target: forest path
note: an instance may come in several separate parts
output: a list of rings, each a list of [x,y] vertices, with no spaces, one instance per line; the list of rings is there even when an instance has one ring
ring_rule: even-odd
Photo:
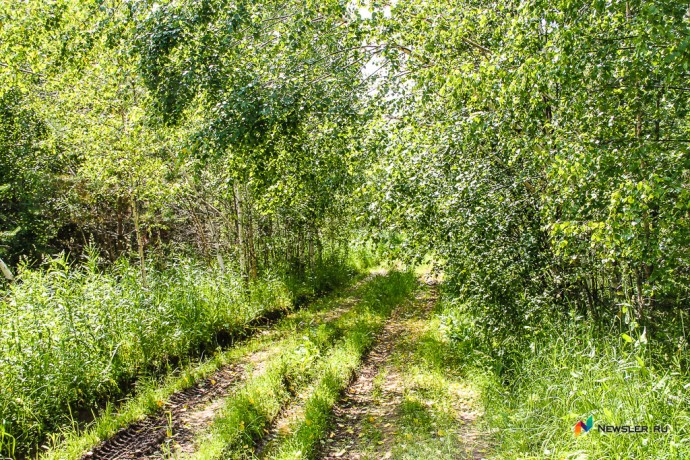
[[[333,322],[350,310],[359,301],[357,290],[379,272],[375,272],[370,276],[360,280],[332,298],[316,302],[324,304],[313,309],[298,310],[287,315],[275,325],[269,324],[256,334],[265,345],[222,367],[208,377],[186,389],[175,393],[166,401],[158,401],[160,409],[155,413],[120,430],[114,435],[83,455],[82,460],[162,459],[192,453],[195,448],[194,444],[197,434],[207,429],[223,406],[224,401],[242,386],[243,382],[262,373],[267,362],[278,353],[283,340],[313,325]]]
[[[459,458],[482,459],[489,447],[475,423],[481,413],[477,391],[460,376],[453,364],[451,345],[440,336],[438,319],[432,319],[438,296],[436,281],[428,278],[425,286],[417,295],[415,301],[401,306],[393,313],[355,378],[333,410],[333,427],[323,445],[320,458],[324,460],[347,459],[455,459]]]
[[[440,316],[437,311],[438,289],[436,280],[427,278],[412,298],[398,304],[374,332],[358,371],[355,357],[343,362],[355,373],[348,385],[348,374],[342,373],[344,380],[327,405],[321,406],[325,424],[323,430],[313,434],[311,447],[300,452],[294,443],[295,427],[311,428],[305,409],[316,393],[312,384],[302,387],[283,401],[280,411],[266,419],[267,425],[254,438],[255,446],[240,444],[237,450],[215,453],[210,458],[275,459],[279,458],[364,459],[482,459],[489,448],[487,437],[480,431],[476,422],[481,413],[478,392],[462,375],[458,350],[443,336]],[[261,343],[187,389],[176,393],[160,403],[157,412],[124,428],[83,456],[82,460],[92,459],[105,460],[184,458],[207,458],[198,448],[209,440],[208,435],[229,401],[234,401],[247,385],[263,378],[271,361],[275,363],[286,343],[316,328],[341,322],[341,318],[353,317],[339,326],[344,333],[350,330],[342,325],[369,314],[366,305],[367,282],[380,272],[356,283],[320,306],[291,313],[275,324],[261,331]],[[326,349],[336,343],[343,344],[336,334]],[[221,437],[220,442],[234,442]]]

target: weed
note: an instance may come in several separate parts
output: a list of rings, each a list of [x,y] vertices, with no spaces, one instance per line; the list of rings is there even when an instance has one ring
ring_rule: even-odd
[[[508,354],[501,353],[507,344],[495,343],[495,348],[473,338],[474,325],[460,309],[450,306],[449,336],[455,339],[456,349],[464,358],[461,366],[481,383],[486,414],[485,425],[495,436],[495,458],[592,458],[601,459],[640,458],[669,459],[690,458],[690,399],[688,395],[688,375],[682,364],[687,362],[687,350],[677,347],[678,338],[683,331],[659,330],[656,336],[632,320],[627,323],[616,320],[608,330],[603,330],[601,323],[575,316],[554,318],[528,331],[531,339],[524,347],[516,347]],[[649,433],[630,434],[599,432],[599,426],[648,426]],[[595,426],[586,436],[575,437],[574,426],[581,420],[587,420],[592,415]],[[654,426],[670,427],[667,433],[653,433]]]

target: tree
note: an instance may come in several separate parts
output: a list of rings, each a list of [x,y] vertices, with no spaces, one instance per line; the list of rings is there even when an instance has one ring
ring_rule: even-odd
[[[376,224],[405,234],[412,253],[434,251],[445,264],[451,281],[486,320],[487,331],[503,330],[508,335],[551,314],[550,305],[577,305],[583,314],[614,316],[621,297],[637,307],[638,318],[648,319],[654,305],[671,304],[688,287],[687,218],[685,193],[688,122],[685,82],[688,64],[688,16],[686,8],[674,2],[642,4],[631,2],[535,2],[404,2],[393,7],[391,18],[380,17],[374,39],[386,49],[388,79],[381,105],[380,123],[373,128],[390,133],[373,145],[386,151],[370,181],[371,218]]]

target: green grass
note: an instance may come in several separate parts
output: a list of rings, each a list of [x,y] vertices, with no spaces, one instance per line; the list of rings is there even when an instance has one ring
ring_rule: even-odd
[[[690,380],[686,366],[688,354],[682,329],[662,331],[655,334],[631,321],[628,326],[617,320],[607,331],[582,317],[556,318],[532,328],[527,336],[532,338],[524,347],[512,346],[508,355],[502,352],[501,344],[487,345],[476,340],[473,321],[452,306],[447,316],[452,317],[450,335],[456,338],[456,350],[466,356],[461,366],[481,384],[485,412],[484,427],[493,434],[494,449],[492,458],[503,459],[675,459],[690,458]],[[669,426],[669,433],[644,433],[632,434],[599,432],[597,425],[648,425],[650,432],[655,425]],[[576,438],[573,430],[578,420],[586,421],[590,415],[594,419],[594,428],[588,433]]]
[[[686,373],[668,363],[662,364],[649,349],[651,344],[639,340],[629,343],[616,334],[606,335],[597,334],[586,324],[577,322],[552,331],[534,345],[515,373],[514,381],[505,386],[495,374],[487,380],[485,396],[489,425],[496,430],[497,449],[496,458],[673,459],[690,458],[690,381]],[[597,425],[627,425],[670,426],[669,433],[624,434],[598,432]],[[594,427],[588,434],[575,438],[574,427],[579,420],[585,420],[593,415]]]
[[[290,309],[295,297],[281,278],[266,276],[247,285],[237,276],[186,259],[170,260],[165,269],[149,271],[147,289],[141,286],[138,268],[123,259],[104,270],[98,268],[98,260],[94,255],[79,267],[69,266],[63,257],[52,260],[43,270],[21,270],[16,281],[0,297],[0,454],[12,456],[26,452],[47,436],[65,429],[73,429],[81,412],[99,411],[99,407],[133,391],[149,377],[169,373],[193,356],[210,352],[245,329],[252,320],[269,312]],[[321,287],[327,280],[319,279]],[[340,276],[344,270],[334,270]]]
[[[364,420],[363,432],[366,440],[363,458],[372,459],[386,458],[415,460],[428,458],[441,459],[464,458],[465,445],[463,441],[465,423],[463,419],[476,411],[479,405],[476,389],[465,378],[461,364],[464,358],[441,331],[441,320],[435,312],[424,313],[417,308],[403,312],[405,317],[400,319],[404,331],[399,337],[388,364],[380,370],[374,381],[373,397],[378,407],[390,404],[384,385],[393,385],[400,394],[400,399],[390,417],[383,418],[373,415]],[[372,414],[379,412],[379,408],[373,407]]]
[[[311,389],[303,407],[303,413],[290,429],[291,434],[280,441],[276,449],[265,457],[278,460],[313,458],[319,442],[324,439],[330,427],[330,418],[331,410],[341,392],[348,384],[352,375],[359,365],[363,354],[372,344],[376,334],[381,328],[385,319],[395,305],[404,302],[412,288],[413,283],[410,274],[393,273],[386,283],[372,289],[365,298],[355,324],[349,327],[346,335],[324,360],[319,363],[314,372],[320,377]]]
[[[370,346],[373,339],[372,335],[380,325],[380,321],[369,321],[363,319],[357,322],[343,339],[331,352],[319,366],[316,372],[320,376],[318,382],[314,386],[304,406],[304,412],[303,419],[293,428],[294,432],[290,438],[284,442],[278,451],[268,458],[283,459],[289,459],[310,458],[315,450],[317,441],[323,438],[329,427],[329,419],[330,409],[337,400],[341,390],[347,385],[352,374],[359,364],[363,352]]]
[[[221,352],[217,352],[209,359],[199,362],[192,362],[179,372],[168,376],[163,382],[151,379],[142,382],[136,396],[128,400],[117,409],[110,404],[86,431],[69,428],[54,436],[54,442],[47,442],[53,447],[41,457],[45,460],[77,460],[88,450],[100,442],[115,434],[118,430],[147,415],[157,412],[173,393],[187,388],[199,381],[210,376],[214,371],[227,364],[237,361],[251,353],[281,346],[288,338],[300,332],[343,302],[347,293],[336,292],[311,304],[307,307],[288,314],[272,327],[268,334],[259,334],[245,343]]]
[[[162,383],[155,380],[150,380],[142,382],[137,395],[116,409],[113,405],[109,404],[106,408],[86,430],[67,429],[52,436],[53,440],[47,442],[49,450],[40,457],[46,460],[76,460],[81,458],[85,452],[102,441],[114,435],[119,429],[123,428],[147,415],[157,412],[173,393],[190,387],[200,380],[208,377],[215,371],[224,365],[233,362],[265,345],[266,338],[261,336],[260,340],[254,340],[243,346],[235,348],[225,352],[215,354],[212,358],[200,363],[192,363],[176,375],[171,375]]]
[[[227,449],[240,450],[246,449],[253,444],[253,440],[259,438],[267,425],[296,391],[312,377],[309,368],[323,351],[327,348],[336,332],[335,328],[319,326],[300,338],[292,340],[281,348],[280,354],[269,362],[264,373],[248,381],[245,387],[230,399],[218,418],[214,420],[210,435],[204,438],[199,451],[193,458],[207,459],[220,457],[228,454]]]
[[[296,392],[312,381],[316,381],[306,403],[305,410],[306,417],[293,436],[279,451],[281,458],[291,457],[297,451],[304,453],[313,450],[314,444],[325,433],[329,409],[337,398],[338,391],[345,385],[364,351],[368,347],[394,305],[401,301],[410,291],[412,284],[410,274],[394,273],[387,276],[377,276],[363,287],[362,299],[349,312],[334,320],[332,326],[326,329],[342,331],[341,336],[334,334],[311,334],[295,339],[293,343],[282,348],[282,352],[269,362],[264,373],[248,381],[245,387],[228,401],[208,432],[199,437],[199,450],[191,457],[197,459],[234,458],[250,455],[251,447],[264,433],[267,426]]]

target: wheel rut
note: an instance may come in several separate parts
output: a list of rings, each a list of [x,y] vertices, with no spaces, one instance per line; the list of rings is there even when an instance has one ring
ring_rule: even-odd
[[[401,309],[399,308],[394,311],[384,327],[376,342],[368,354],[355,378],[345,391],[342,398],[333,409],[333,424],[334,428],[324,446],[320,458],[326,460],[348,458],[359,458],[355,451],[362,435],[362,428],[370,412],[371,408],[375,405],[373,393],[375,379],[381,369],[388,361],[395,347],[398,338],[404,331],[404,325],[401,321]]]
[[[104,441],[82,456],[80,460],[119,460],[142,459],[162,459],[195,452],[195,437],[208,427],[228,396],[244,381],[261,373],[272,352],[265,350],[257,350],[239,361],[222,367],[207,378],[186,389],[173,394],[166,402],[160,402],[160,409],[154,414],[119,430],[116,434]],[[358,298],[350,296],[354,291],[372,277],[370,276],[357,282],[344,291],[342,300],[338,306],[330,310],[319,312],[314,315],[314,320],[320,322],[330,322],[345,314],[356,302]],[[246,372],[248,366],[253,369],[251,373]],[[264,330],[262,334],[270,334],[270,330]]]
[[[274,453],[274,449],[278,447],[283,438],[290,434],[292,428],[292,424],[303,415],[304,405],[313,390],[312,385],[308,385],[295,395],[281,410],[265,431],[265,435],[258,441],[253,450],[251,457],[253,460],[269,458]],[[329,311],[323,319],[325,321],[331,321],[343,315],[362,299],[358,296],[352,296],[345,300],[340,306]],[[371,274],[352,288],[352,292],[358,287],[376,276],[383,276],[387,274],[387,270],[382,269],[371,273]]]
[[[480,414],[474,389],[450,369],[443,375],[443,360],[436,357],[445,345],[438,338],[433,311],[438,299],[437,279],[425,279],[426,288],[420,290],[413,303],[402,305],[394,311],[357,374],[332,410],[332,429],[322,441],[318,458],[324,460],[355,460],[427,458],[451,458],[482,459],[490,448],[488,440],[475,424]]]
[[[113,436],[83,456],[81,460],[118,460],[131,459],[164,458],[166,453],[174,451],[178,445],[189,442],[194,434],[189,427],[189,415],[196,413],[215,401],[224,399],[235,386],[246,378],[246,372],[243,363],[233,363],[218,370],[206,379],[187,389],[173,394],[166,403],[161,403],[161,410],[156,414],[122,429]]]

